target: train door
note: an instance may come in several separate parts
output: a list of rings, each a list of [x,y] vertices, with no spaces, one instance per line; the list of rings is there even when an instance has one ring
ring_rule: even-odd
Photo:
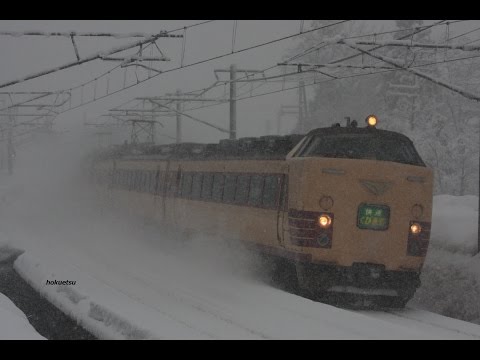
[[[277,214],[277,238],[278,242],[281,247],[285,247],[285,237],[286,237],[285,233],[288,228],[286,223],[288,220],[288,173],[281,176],[281,182],[279,198],[279,204]]]

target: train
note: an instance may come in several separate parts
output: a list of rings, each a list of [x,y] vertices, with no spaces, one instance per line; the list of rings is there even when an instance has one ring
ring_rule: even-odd
[[[256,252],[276,264],[277,273],[295,282],[300,292],[313,298],[393,308],[403,308],[421,284],[420,276],[429,245],[432,213],[433,187],[433,171],[425,164],[411,140],[403,134],[378,128],[378,117],[371,115],[366,118],[366,125],[361,128],[355,120],[342,127],[339,123],[326,127],[314,129],[305,134],[252,137],[235,140],[225,139],[213,144],[182,143],[131,147],[122,146],[95,154],[91,162],[91,178],[96,187],[108,193],[125,207],[187,237],[204,234],[242,243],[248,249]]]

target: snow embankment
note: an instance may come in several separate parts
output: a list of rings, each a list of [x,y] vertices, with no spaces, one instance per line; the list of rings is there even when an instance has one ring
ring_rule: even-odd
[[[452,323],[452,319],[422,311],[407,311],[400,316],[375,315],[348,311],[312,301],[271,287],[263,283],[239,274],[235,275],[215,263],[199,264],[176,256],[157,253],[153,263],[145,251],[142,262],[122,261],[116,265],[110,262],[111,271],[80,268],[70,263],[62,263],[60,259],[26,252],[15,261],[15,270],[51,302],[99,338],[104,339],[480,339],[480,327],[462,322]],[[47,285],[47,281],[67,281],[76,280],[75,285]],[[150,273],[147,267],[154,266],[155,274]],[[425,319],[433,315],[435,321]],[[406,317],[414,317],[419,320],[410,320]]]
[[[44,340],[46,339],[42,336],[32,327],[24,313],[19,309],[4,295],[0,293],[0,340]]]
[[[477,237],[478,217],[478,196],[467,195],[465,196],[439,195],[434,197],[431,242],[431,247],[436,248],[440,248],[447,251],[473,255],[477,252],[478,241]]]
[[[0,292],[0,340],[42,340],[46,339],[36,331],[29,322],[25,314],[7,297]],[[4,240],[0,240],[0,262],[6,259],[8,252],[1,250],[8,247]],[[0,235],[1,239],[5,239],[4,235]]]
[[[75,267],[67,265],[59,261],[46,260],[41,264],[38,257],[32,256],[24,253],[18,257],[14,264],[15,270],[34,288],[58,308],[100,339],[144,339],[172,337],[180,338],[184,336],[193,337],[183,327],[179,329],[178,324],[160,313],[153,317],[151,311],[126,295],[86,274]],[[158,322],[165,330],[165,334],[158,330]],[[49,285],[47,281],[51,283],[57,281],[57,284]],[[70,279],[75,279],[73,285]]]
[[[422,285],[416,292],[413,302],[417,306],[451,317],[475,323],[480,325],[480,254],[475,255],[477,251],[478,205],[478,196],[461,196],[439,195],[434,197],[433,218],[432,225],[431,242],[421,276]]]

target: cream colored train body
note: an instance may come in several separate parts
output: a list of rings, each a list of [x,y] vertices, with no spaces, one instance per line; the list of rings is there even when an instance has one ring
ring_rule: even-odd
[[[154,220],[183,234],[206,234],[238,241],[293,268],[300,288],[319,294],[339,294],[391,300],[392,306],[403,306],[413,295],[420,283],[419,278],[429,241],[432,207],[433,172],[424,165],[409,139],[399,134],[373,128],[347,128],[319,128],[302,137],[275,137],[222,142],[208,153],[209,146],[198,144],[159,147],[155,155],[113,156],[94,161],[94,173],[97,184],[110,193],[117,205]],[[283,142],[283,151],[267,153],[265,144]],[[233,155],[220,149],[236,145],[238,150]],[[263,153],[250,151],[256,141],[260,143]]]

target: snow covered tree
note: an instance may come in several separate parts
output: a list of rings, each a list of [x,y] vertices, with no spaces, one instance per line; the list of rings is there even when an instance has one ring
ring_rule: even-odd
[[[309,114],[306,130],[317,127],[328,126],[335,122],[343,123],[346,116],[362,121],[364,116],[374,113],[380,117],[382,128],[400,132],[410,137],[424,159],[435,171],[435,192],[455,195],[478,194],[478,168],[480,104],[427,80],[403,70],[380,72],[375,69],[376,74],[366,74],[366,69],[345,69],[319,68],[323,71],[338,78],[329,80],[323,75],[317,74],[317,85],[313,86],[314,96],[309,105]],[[442,63],[443,60],[465,56],[465,52],[448,50],[448,59],[446,51],[433,49],[385,46],[377,51],[387,57],[403,61],[406,67],[413,65],[426,74],[472,92],[478,92],[480,81],[480,61],[475,59]],[[374,32],[364,23],[349,23],[330,27],[318,32],[305,34],[295,48],[290,51],[289,55],[300,53],[320,43],[321,39],[332,38],[337,35],[348,36]],[[398,20],[394,23],[400,31],[382,38],[404,39],[424,43],[434,43],[431,29],[422,30],[423,20]],[[300,62],[324,64],[358,53],[347,46],[327,43],[320,45],[318,50],[296,60]],[[359,66],[368,65],[388,65],[378,60],[365,56],[358,56],[341,63]],[[324,20],[315,20],[313,26],[317,27],[330,23]],[[415,27],[421,30],[412,37],[407,37]]]
[[[382,100],[379,95],[380,91],[381,75],[363,77],[362,81],[355,77],[349,77],[342,79],[335,79],[335,77],[351,76],[352,71],[343,69],[319,68],[318,70],[333,76],[329,77],[320,73],[310,75],[310,82],[313,77],[318,84],[308,88],[309,92],[314,91],[314,98],[309,104],[309,115],[306,122],[305,130],[323,126],[329,126],[336,122],[344,123],[344,118],[348,117],[362,121],[364,117],[378,109],[378,102]],[[348,35],[371,31],[370,26],[365,23],[348,22],[344,24],[336,25],[311,33],[305,34],[295,48],[291,49],[286,59],[293,55],[301,53],[321,43],[322,39],[329,39],[339,34]],[[323,64],[348,56],[357,54],[347,47],[333,44],[324,43],[318,46],[318,49],[291,61],[296,62]],[[315,20],[311,27],[318,27],[337,22],[332,20]],[[367,59],[357,57],[344,63],[351,64],[360,64]],[[294,132],[300,131],[298,124]]]

